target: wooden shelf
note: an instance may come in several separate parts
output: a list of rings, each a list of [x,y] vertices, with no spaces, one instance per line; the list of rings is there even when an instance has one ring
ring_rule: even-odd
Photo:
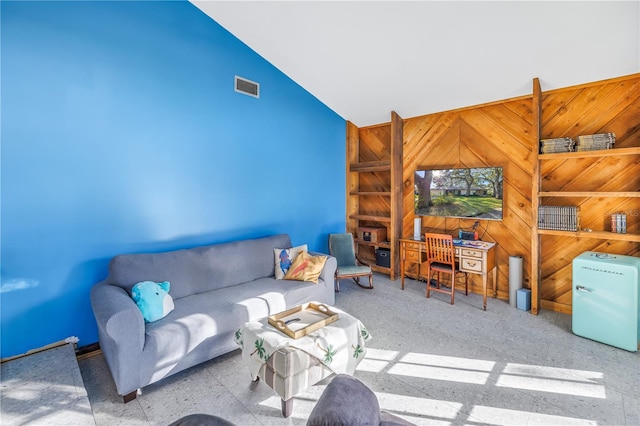
[[[375,226],[386,228],[385,243],[375,243],[360,240],[356,242],[356,249],[362,260],[372,264],[372,270],[389,275],[390,280],[395,280],[398,272],[399,261],[398,254],[398,238],[402,231],[403,208],[402,192],[403,188],[403,119],[392,110],[390,123],[360,128],[347,121],[346,184],[346,218],[346,230],[355,235],[359,235],[359,228]],[[375,250],[378,246],[389,250],[389,267],[376,266]]]
[[[350,164],[350,171],[355,172],[366,172],[387,171],[391,171],[391,161],[372,161],[368,162],[356,163]]]
[[[640,191],[616,192],[581,191],[542,191],[538,193],[539,197],[603,197],[640,197]]]
[[[578,152],[567,152],[555,153],[539,154],[537,159],[542,160],[575,159],[581,158],[600,157],[613,156],[636,155],[640,155],[640,147],[631,147],[629,148],[617,148],[605,150],[582,151]]]
[[[363,220],[374,221],[384,223],[391,223],[391,218],[388,216],[363,215],[352,215],[348,217],[351,219]]]
[[[640,235],[624,233],[615,233],[604,231],[594,231],[590,232],[586,231],[568,231],[554,230],[538,229],[538,234],[543,235],[550,235],[580,238],[588,238],[606,240],[632,241],[636,242],[640,242]]]
[[[391,196],[391,192],[387,191],[352,191],[351,190],[350,195],[369,196]]]
[[[380,273],[390,274],[391,270],[391,269],[386,267],[380,266],[374,263],[370,265],[371,269],[376,272],[382,272]]]
[[[378,265],[375,258],[367,257],[359,257],[358,259],[364,264],[370,266],[373,272],[380,272],[386,274],[390,274],[391,270],[392,269],[384,266],[382,266]]]
[[[547,160],[565,160],[587,158],[603,158],[615,156],[640,155],[640,147],[632,147],[627,148],[561,153],[539,154],[538,159],[542,161]],[[640,242],[640,235],[623,233],[616,233],[604,231],[569,231],[538,229],[537,231],[538,235],[549,235],[576,238],[583,238],[605,240]],[[640,191],[539,191],[537,194],[539,199],[547,198],[640,198]]]
[[[391,246],[390,242],[375,243],[367,241],[357,240],[356,238],[355,243],[359,245],[371,246],[376,247],[391,248]]]

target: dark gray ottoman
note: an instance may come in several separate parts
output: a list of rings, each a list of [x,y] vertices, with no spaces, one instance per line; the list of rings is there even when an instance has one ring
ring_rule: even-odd
[[[222,418],[216,416],[205,414],[192,414],[184,417],[170,424],[169,426],[234,426],[234,424]]]
[[[327,386],[311,413],[307,422],[307,426],[371,425],[385,425],[389,426],[396,425],[412,425],[412,423],[386,412],[381,412],[377,398],[370,389],[354,377],[344,374],[338,374]]]

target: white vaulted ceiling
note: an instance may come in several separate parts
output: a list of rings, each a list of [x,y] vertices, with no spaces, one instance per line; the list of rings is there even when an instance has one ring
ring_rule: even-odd
[[[543,91],[640,72],[640,0],[626,1],[406,1],[192,1],[197,7],[345,119],[361,126],[388,122],[392,109],[405,118],[530,94],[534,77],[540,78]]]

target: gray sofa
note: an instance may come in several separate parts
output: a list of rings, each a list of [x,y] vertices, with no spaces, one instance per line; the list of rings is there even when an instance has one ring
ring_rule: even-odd
[[[119,394],[126,402],[135,398],[138,389],[190,367],[237,349],[233,339],[234,332],[245,322],[260,319],[299,304],[314,301],[331,305],[335,303],[334,284],[336,258],[329,256],[317,283],[274,279],[274,248],[291,248],[291,241],[287,234],[152,254],[125,254],[114,257],[109,264],[109,276],[91,289],[91,303],[98,327],[99,343]],[[137,282],[148,281],[169,281],[175,309],[163,319],[145,324],[141,312],[131,297],[131,289]]]

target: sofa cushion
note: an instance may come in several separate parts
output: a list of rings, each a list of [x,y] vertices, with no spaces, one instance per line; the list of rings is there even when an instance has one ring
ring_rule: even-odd
[[[221,289],[175,300],[175,308],[171,315],[160,321],[146,324],[145,337],[145,351],[150,348],[154,348],[155,353],[153,358],[157,365],[167,366],[177,364],[181,359],[194,350],[202,343],[209,338],[235,329],[240,319],[235,313],[234,298],[232,294],[220,295]]]
[[[312,301],[333,305],[335,299],[332,282],[330,291],[326,290],[327,284],[320,278],[318,284],[302,281],[283,281],[266,278],[241,285],[246,293],[236,302],[238,309],[242,309],[242,315],[245,321],[256,321],[298,305]]]
[[[129,254],[119,255],[113,258],[110,264],[108,281],[125,289],[130,295],[133,285],[142,281],[170,281],[174,300],[187,296],[230,286],[274,275],[274,266],[273,249],[277,247],[292,247],[289,235],[281,234],[264,238],[245,240],[160,253]]]
[[[213,336],[235,331],[245,322],[259,320],[310,300],[316,300],[321,303],[329,303],[322,294],[320,286],[325,284],[321,279],[318,285],[309,282],[287,281],[278,281],[271,277],[213,291],[189,296],[176,300],[174,311],[162,321],[146,324],[145,347],[158,348],[157,359],[160,364],[175,363],[207,339]]]

